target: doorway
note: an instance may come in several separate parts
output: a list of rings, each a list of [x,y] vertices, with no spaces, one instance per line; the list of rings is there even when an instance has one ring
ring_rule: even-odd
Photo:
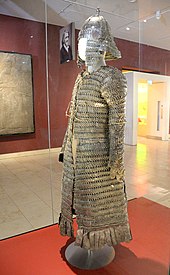
[[[169,140],[170,112],[170,77],[168,76],[136,72],[127,72],[125,74],[127,81],[127,87],[126,110],[126,120],[127,122],[125,128],[125,143],[131,145],[137,145],[137,136],[144,136],[150,138],[157,138],[163,140]]]
[[[139,80],[138,85],[138,135],[141,136],[152,138],[156,138],[163,139],[164,131],[164,126],[166,117],[164,113],[164,103],[166,99],[166,83],[162,82],[155,81],[149,80]]]

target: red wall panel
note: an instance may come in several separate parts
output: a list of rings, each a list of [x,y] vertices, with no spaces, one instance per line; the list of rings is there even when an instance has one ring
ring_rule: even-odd
[[[122,69],[122,67],[130,67],[134,68],[139,69],[142,71],[146,70],[159,72],[159,74],[166,75],[170,75],[170,51],[163,49],[151,46],[141,44],[134,42],[116,38],[115,39],[116,44],[121,52],[122,56],[122,58],[118,60],[110,62],[110,64],[119,68],[120,69]]]
[[[33,62],[33,74],[34,96],[35,128],[35,134],[17,135],[0,137],[0,153],[6,153],[38,149],[47,148],[48,146],[47,116],[46,91],[46,82],[45,59],[45,31],[44,24],[35,22],[12,17],[0,15],[0,50],[31,54]]]
[[[52,25],[48,25],[48,51],[49,73],[49,86],[50,102],[49,106],[50,112],[50,119],[51,141],[51,147],[57,147],[61,146],[67,125],[68,119],[65,113],[70,100],[71,100],[71,96],[74,85],[75,80],[79,71],[79,70],[75,61],[71,61],[67,63],[61,64],[59,62],[59,31],[60,27]]]
[[[0,137],[0,153],[6,153],[39,149],[48,148],[48,139],[50,134],[50,141],[51,147],[57,147],[61,146],[67,124],[68,119],[65,114],[68,104],[71,99],[71,95],[75,80],[79,71],[75,61],[70,61],[69,63],[59,64],[59,26],[52,25],[48,25],[48,31],[47,35],[48,41],[48,67],[49,71],[48,75],[49,99],[49,111],[50,133],[48,130],[48,113],[47,102],[46,79],[45,38],[45,24],[32,21],[6,16],[0,14],[0,50],[32,54],[33,60],[34,99],[35,117],[35,134],[20,135],[4,137]],[[122,58],[116,61],[112,61],[108,63],[121,69],[124,67],[129,67],[140,68],[146,70],[157,71],[161,74],[170,75],[170,51],[165,50],[145,45],[140,45],[137,43],[120,39],[115,39],[116,43],[122,54]]]

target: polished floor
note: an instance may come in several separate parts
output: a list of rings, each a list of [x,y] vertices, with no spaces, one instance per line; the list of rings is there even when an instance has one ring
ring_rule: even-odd
[[[53,149],[49,152],[48,150],[2,155],[0,157],[0,239],[5,238],[43,227],[58,221],[61,199],[61,188],[62,164],[58,162],[59,149]],[[165,206],[170,207],[170,141],[163,141],[143,138],[139,137],[137,146],[125,146],[125,158],[126,180],[126,184],[128,199],[144,197],[156,202]]]

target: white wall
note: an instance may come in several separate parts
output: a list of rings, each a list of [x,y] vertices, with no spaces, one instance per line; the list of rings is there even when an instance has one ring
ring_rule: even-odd
[[[134,77],[134,73],[126,73],[125,75],[127,79],[127,88],[126,107],[126,117],[125,136],[125,144],[134,145],[138,144],[137,143],[137,120],[138,116],[137,111],[138,113],[138,107],[136,103],[138,102],[138,94],[136,91],[136,85],[137,85],[136,81]]]

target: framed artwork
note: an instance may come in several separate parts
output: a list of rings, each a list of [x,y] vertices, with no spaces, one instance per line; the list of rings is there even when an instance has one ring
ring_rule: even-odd
[[[11,52],[6,52],[0,51],[0,135],[8,135],[19,134],[32,133],[35,131],[34,120],[34,111],[33,88],[32,63],[32,56],[27,54],[23,54]]]
[[[75,60],[75,25],[74,23],[70,23],[70,24],[60,29],[60,64],[62,64],[71,60]]]

